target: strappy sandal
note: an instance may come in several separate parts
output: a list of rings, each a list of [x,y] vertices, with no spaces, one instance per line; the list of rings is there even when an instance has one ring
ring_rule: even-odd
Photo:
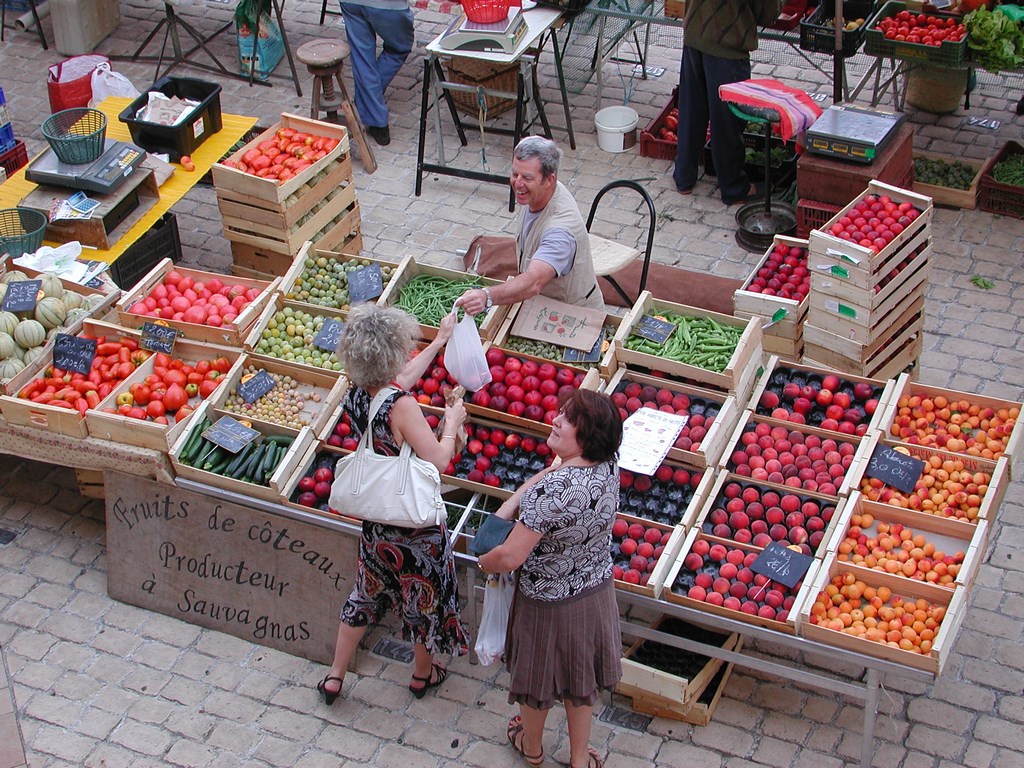
[[[449,671],[434,662],[431,667],[431,671],[426,678],[412,675],[412,679],[425,684],[421,687],[416,687],[410,684],[409,689],[416,699],[422,699],[428,691],[439,686],[445,682]],[[437,678],[436,681],[432,681],[436,673]]]
[[[540,754],[535,756],[527,755],[523,746],[523,739],[520,737],[518,745],[515,738],[523,736],[524,728],[522,724],[521,716],[518,715],[509,720],[507,734],[509,742],[517,752],[521,755],[528,765],[536,767],[541,766],[544,762],[545,756],[542,748]]]
[[[316,690],[323,695],[325,704],[329,706],[333,704],[336,699],[340,695],[343,682],[343,678],[328,675],[316,685]],[[339,685],[337,691],[329,691],[326,686],[329,681],[337,681]]]
[[[604,761],[593,748],[588,748],[588,760],[586,768],[604,768]]]

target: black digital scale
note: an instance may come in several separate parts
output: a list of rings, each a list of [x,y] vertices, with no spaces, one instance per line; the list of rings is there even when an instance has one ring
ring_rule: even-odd
[[[872,110],[854,106],[834,105],[826,109],[806,132],[806,149],[812,153],[829,157],[840,158],[864,164],[870,164],[887,143],[896,133],[905,118],[904,114]]]
[[[85,190],[103,194],[113,193],[146,157],[146,152],[131,144],[111,139],[105,139],[105,150],[99,158],[91,163],[73,164],[61,162],[53,151],[49,148],[26,168],[25,177],[36,184]]]

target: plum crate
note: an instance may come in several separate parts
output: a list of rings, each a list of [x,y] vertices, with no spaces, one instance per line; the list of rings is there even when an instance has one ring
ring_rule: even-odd
[[[663,462],[653,476],[645,475],[620,468],[620,513],[644,522],[666,525],[681,525],[687,529],[694,523],[711,490],[715,478],[713,472],[705,472],[692,466]]]
[[[627,533],[616,535],[616,527],[612,533],[611,550],[616,588],[656,598],[661,594],[666,576],[681,548],[686,534],[686,527],[682,525],[670,526],[619,514],[616,518],[616,526],[626,525]],[[649,536],[652,531],[659,537],[656,542]],[[641,554],[646,546],[653,554]],[[635,567],[641,565],[645,569],[641,571]],[[632,549],[624,549],[629,542]]]
[[[621,365],[646,367],[730,393],[740,402],[746,402],[750,395],[761,361],[763,351],[760,321],[752,317],[746,320],[731,316],[657,299],[648,291],[644,291],[624,318],[607,354],[602,362],[602,371],[608,376]],[[720,325],[731,326],[740,330],[741,335],[725,369],[720,372],[627,348],[626,344],[645,315],[657,316],[667,311],[688,318],[709,318]]]
[[[683,403],[675,397],[680,396],[689,403],[684,409],[688,416],[701,416],[702,424],[686,426],[679,436],[687,438],[694,426],[700,426],[705,432],[698,440],[691,440],[687,448],[684,442],[679,447],[673,446],[667,454],[667,459],[686,463],[701,469],[716,465],[725,451],[728,441],[740,415],[740,407],[733,396],[634,371],[625,366],[620,366],[611,376],[602,391],[616,399],[617,394],[625,395],[626,389],[632,384],[640,387],[639,401],[647,402],[643,396],[652,394],[648,387],[654,390],[651,398],[658,406],[665,405],[659,399],[658,392],[663,390],[672,394],[672,403]]]
[[[862,551],[858,552],[852,539],[845,547],[854,547],[850,552],[845,551],[844,544],[854,526],[871,540],[879,535],[878,524],[901,525],[916,535],[924,535],[926,544],[954,559],[959,570],[949,583],[928,582],[937,588],[951,590],[971,586],[985,552],[991,527],[988,520],[980,520],[974,525],[956,519],[940,517],[910,509],[869,501],[862,495],[859,502],[853,510],[847,526],[837,528],[828,544],[828,553],[839,563],[864,579],[869,573],[888,572],[883,565],[873,566],[863,560],[854,560],[855,556],[865,557]],[[915,576],[906,576],[899,570],[892,574],[912,582],[920,580]],[[869,525],[861,522],[865,514],[871,517]]]
[[[997,459],[1003,456],[1008,458],[1011,477],[1021,454],[1024,430],[1019,416],[1024,405],[1020,402],[922,384],[911,380],[910,376],[901,376],[895,381],[884,399],[884,405],[877,426],[892,440],[908,443],[912,440],[912,434],[902,434],[896,422],[902,408],[913,407],[914,398],[927,399],[933,402],[939,397],[944,398],[949,404],[967,404],[965,411],[976,405],[980,409],[990,409],[1000,420],[1001,434],[998,438],[999,446],[988,456],[982,446],[965,445],[962,450],[953,451],[983,458]],[[935,437],[919,437],[918,442],[935,447],[949,449],[947,443],[942,443]],[[999,416],[1001,411],[1006,417]]]
[[[473,419],[467,422],[467,430],[471,434],[466,444],[442,474],[442,482],[472,491],[504,499],[509,497],[522,483],[549,464],[554,457],[545,441],[545,435],[537,431],[512,429],[506,424],[489,420]],[[474,441],[480,443],[479,450],[474,451]],[[489,445],[493,445],[496,449],[483,450]],[[512,443],[507,439],[513,435]]]
[[[750,286],[773,253],[779,246],[803,249],[805,266],[809,247],[807,240],[776,235],[771,245],[739,289],[734,292],[733,303],[735,316],[742,318],[758,317],[766,322],[762,325],[764,353],[769,354],[778,354],[789,359],[798,359],[802,348],[802,326],[810,303],[809,294],[800,299],[788,298],[751,291]]]
[[[811,640],[923,670],[934,675],[940,674],[953,647],[967,608],[967,590],[953,591],[875,571],[854,573],[843,564],[830,557],[821,566],[814,577],[808,580],[807,597],[801,605],[798,623],[800,635]],[[891,591],[893,598],[922,599],[943,610],[944,614],[927,654],[922,654],[830,628],[812,621],[815,601],[836,576],[841,577],[847,574],[856,580],[860,577],[867,586],[876,588],[885,587]]]
[[[278,290],[284,299],[296,305],[301,305],[305,311],[315,314],[332,311],[343,317],[351,307],[349,302],[339,303],[326,296],[318,297],[305,295],[309,291],[308,278],[303,277],[311,262],[315,263],[323,258],[330,268],[332,259],[338,265],[332,267],[336,272],[340,266],[346,278],[345,284],[347,289],[347,270],[343,268],[354,261],[363,267],[375,265],[381,270],[383,286],[386,287],[392,276],[400,269],[401,263],[371,258],[362,257],[357,254],[335,252],[319,248],[313,249],[307,245],[303,246],[282,278]],[[379,296],[374,302],[379,301]]]
[[[315,370],[342,371],[341,364],[334,351],[322,350],[313,343],[320,330],[328,320],[340,320],[338,313],[327,308],[316,308],[318,312],[310,312],[301,304],[284,300],[278,293],[264,308],[252,326],[242,345],[246,351],[257,357],[268,360],[279,360]],[[301,320],[297,323],[289,322],[287,317],[279,321],[279,313],[288,313],[292,317],[308,317],[311,328],[305,328],[305,322]],[[286,342],[293,347],[291,352],[286,351],[282,345],[274,352],[273,345]],[[309,357],[293,357],[296,349]],[[299,333],[298,325],[303,325],[303,332]],[[279,335],[273,336],[275,329]],[[283,322],[284,329],[279,328]]]

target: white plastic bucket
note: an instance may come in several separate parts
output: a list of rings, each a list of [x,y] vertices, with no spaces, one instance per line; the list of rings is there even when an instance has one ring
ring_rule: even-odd
[[[610,153],[620,153],[628,150],[636,144],[637,140],[638,113],[632,108],[625,106],[613,106],[602,109],[595,114],[595,124],[597,131],[599,148]]]

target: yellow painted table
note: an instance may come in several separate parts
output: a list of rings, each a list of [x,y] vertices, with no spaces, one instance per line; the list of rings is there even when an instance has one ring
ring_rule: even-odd
[[[213,164],[226,154],[229,149],[256,123],[256,118],[222,113],[222,127],[220,131],[212,135],[191,155],[196,170],[188,173],[176,165],[175,173],[159,187],[160,198],[137,222],[108,249],[89,250],[86,257],[112,264],[137,240],[143,235],[209,171]],[[107,138],[128,142],[132,141],[128,126],[118,119],[118,114],[133,101],[127,98],[108,97],[98,107],[107,117]],[[26,179],[22,168],[0,186],[0,208],[14,208],[38,186]]]

